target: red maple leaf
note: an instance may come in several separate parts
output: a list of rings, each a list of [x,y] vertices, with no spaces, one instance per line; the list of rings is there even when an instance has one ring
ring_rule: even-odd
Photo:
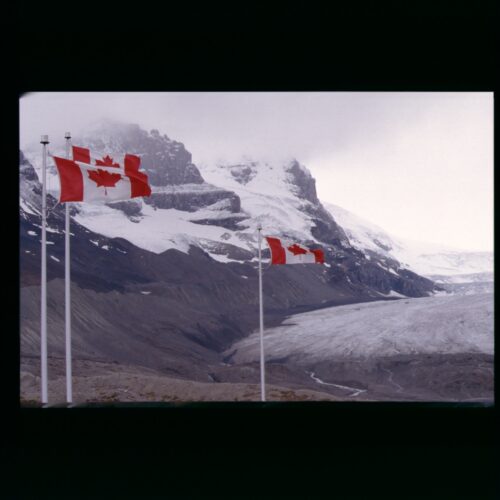
[[[292,244],[294,245],[288,247],[288,250],[294,254],[295,255],[303,254],[307,254],[307,250],[304,249],[296,244]]]
[[[118,167],[119,169],[120,165],[117,163],[113,163],[113,158],[108,155],[106,155],[106,156],[101,159],[103,160],[98,160],[97,158],[95,162],[96,166]]]
[[[115,187],[116,183],[121,179],[121,175],[116,173],[110,173],[107,171],[100,169],[88,171],[89,178],[97,184],[97,188],[101,186],[105,187],[105,194],[107,195],[106,187]]]

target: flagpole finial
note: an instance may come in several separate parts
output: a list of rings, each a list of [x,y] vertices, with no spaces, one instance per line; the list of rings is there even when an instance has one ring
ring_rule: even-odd
[[[65,132],[65,139],[71,139],[71,133],[69,132]]]
[[[43,135],[42,134],[40,143],[43,144],[48,144],[49,142],[48,135]]]

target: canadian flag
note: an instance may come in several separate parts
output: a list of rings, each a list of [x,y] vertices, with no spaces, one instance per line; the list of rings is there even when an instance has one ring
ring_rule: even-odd
[[[136,197],[150,196],[151,190],[147,175],[139,170],[140,164],[140,157],[130,154],[126,154],[121,163],[108,156],[102,157],[101,159],[91,158],[90,149],[72,146],[73,160],[56,157],[53,158],[59,174],[60,184],[60,202],[72,202],[113,201],[124,200]]]
[[[324,253],[322,249],[309,249],[292,242],[287,241],[272,237],[265,237],[271,250],[271,264],[298,264],[315,263],[324,264]]]

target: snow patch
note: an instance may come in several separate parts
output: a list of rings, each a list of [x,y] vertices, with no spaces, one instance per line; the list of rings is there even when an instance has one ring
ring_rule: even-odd
[[[40,212],[37,211],[29,205],[26,203],[24,199],[20,199],[20,205],[23,210],[28,213],[34,215],[40,215]]]
[[[59,231],[57,228],[53,228],[47,225],[46,226],[45,228],[47,232],[52,233],[61,234],[65,233],[63,231]],[[34,226],[39,228],[42,229],[42,226],[38,224],[33,224]]]
[[[241,261],[235,259],[231,259],[225,255],[212,253],[209,253],[210,257],[219,262],[226,263],[231,262],[235,262],[240,263]]]
[[[378,293],[382,296],[389,297],[406,298],[407,298],[407,296],[397,292],[393,290],[391,290],[388,294]]]

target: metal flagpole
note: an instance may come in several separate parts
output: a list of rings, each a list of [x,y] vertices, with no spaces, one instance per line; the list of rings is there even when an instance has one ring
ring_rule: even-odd
[[[49,144],[48,135],[42,135],[40,141],[43,146],[42,184],[42,221],[41,258],[41,392],[42,404],[48,404],[48,380],[47,357],[47,300],[46,287],[47,283],[46,260],[46,173],[47,151],[47,144]]]
[[[71,341],[71,319],[70,272],[70,219],[69,204],[67,201],[65,204],[65,330],[66,352],[66,395],[67,403],[72,403],[72,364]],[[66,157],[68,160],[70,156],[71,136],[70,131],[65,133],[66,145]]]
[[[262,228],[260,225],[258,228],[258,245],[259,267],[259,299],[260,321],[260,357],[261,391],[261,401],[265,401],[265,381],[264,348],[263,337],[264,333],[263,322],[263,305],[262,282],[262,271],[261,250],[261,246],[262,236],[261,232]]]

